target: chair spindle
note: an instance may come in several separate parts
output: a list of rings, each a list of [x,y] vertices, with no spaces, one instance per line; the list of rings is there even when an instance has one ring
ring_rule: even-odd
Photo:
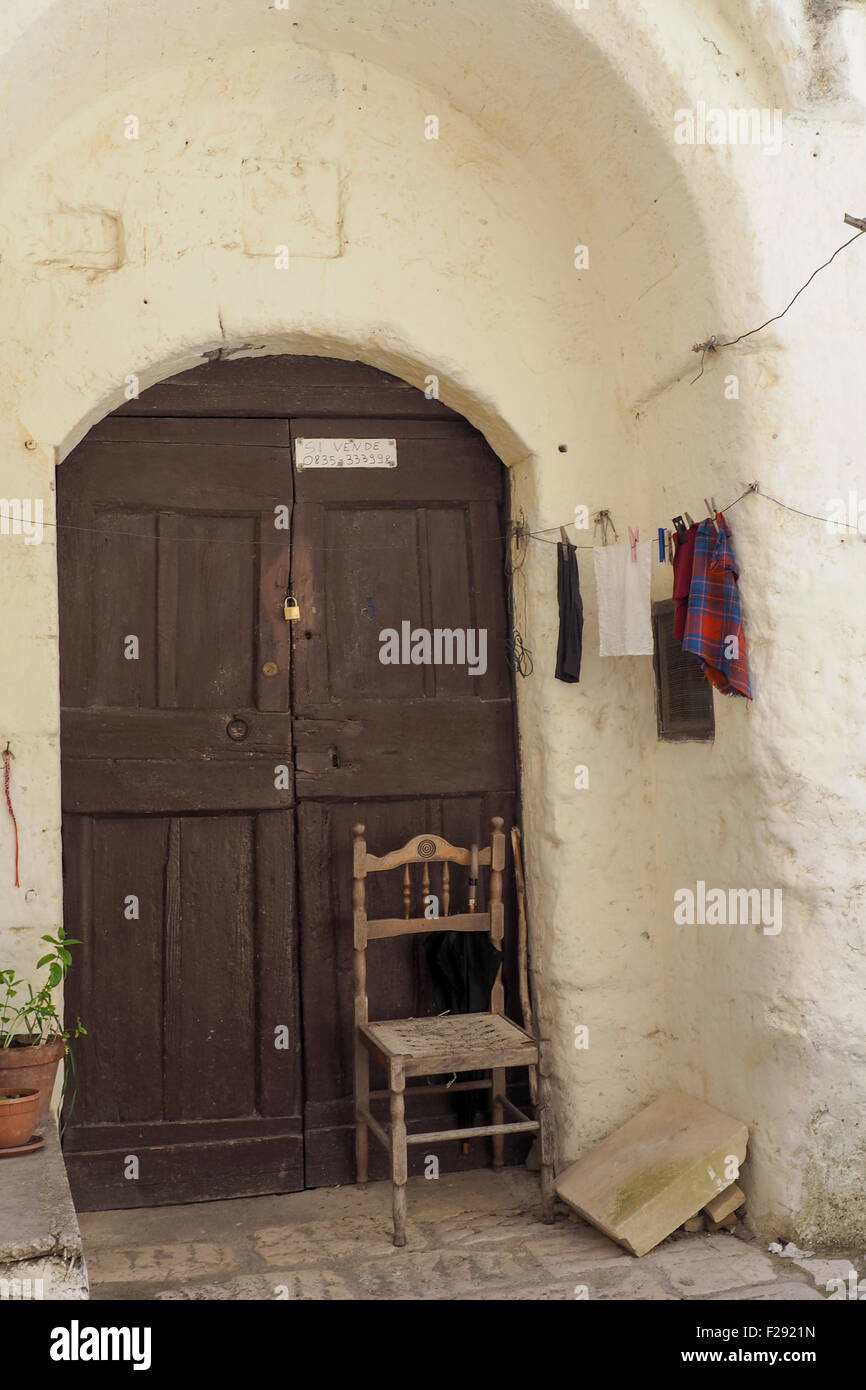
[[[403,878],[403,886],[402,890],[404,917],[407,921],[410,917],[411,907],[411,884],[409,867],[408,863],[404,865]]]

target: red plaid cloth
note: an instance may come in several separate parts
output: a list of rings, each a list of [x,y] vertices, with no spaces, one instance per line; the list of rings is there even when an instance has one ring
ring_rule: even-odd
[[[689,527],[684,540],[680,540],[679,534],[675,534],[673,595],[675,606],[673,633],[676,640],[682,642],[684,634],[690,592],[693,566],[695,541],[698,529],[697,523]]]
[[[732,552],[730,531],[721,513],[717,513],[718,536],[710,519],[699,524],[695,544],[693,568],[682,648],[698,656],[707,679],[723,693],[751,697],[745,642],[737,582],[739,572]]]

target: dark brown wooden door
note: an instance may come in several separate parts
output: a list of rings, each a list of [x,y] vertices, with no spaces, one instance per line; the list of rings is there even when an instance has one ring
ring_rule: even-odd
[[[198,367],[156,386],[97,426],[58,471],[65,914],[67,929],[84,941],[69,982],[67,1006],[90,1030],[78,1045],[77,1098],[64,1145],[76,1202],[87,1209],[206,1199],[352,1181],[350,827],[361,819],[374,853],[429,828],[460,844],[487,840],[491,815],[515,815],[516,782],[511,678],[505,658],[504,469],[478,433],[442,405],[368,366],[306,358],[267,358]],[[371,946],[369,966],[372,1017],[436,1012],[419,938]],[[382,664],[380,632],[409,627],[485,630],[486,671],[472,677],[465,665]],[[396,439],[397,468],[295,470],[292,439],[362,435]],[[437,1129],[455,1121],[453,1101],[416,1096],[409,1104],[409,1123]],[[487,1140],[437,1147],[442,1169],[488,1163]],[[506,996],[515,1005],[513,904],[506,898]],[[280,607],[289,577],[302,616],[289,626]],[[371,886],[371,911],[383,916],[388,884]],[[277,507],[287,508],[290,531],[274,528]],[[385,1176],[385,1157],[373,1149],[373,1175]],[[139,638],[137,661],[124,655],[128,637]],[[426,1156],[412,1148],[413,1171],[421,1171]],[[127,1176],[130,1155],[139,1159],[137,1178]],[[454,909],[466,889],[455,875]]]
[[[288,531],[275,528],[279,505],[290,511],[292,476],[288,429],[281,421],[108,420],[95,429],[58,471],[65,906],[66,930],[84,941],[69,982],[67,1009],[82,1016],[89,1032],[76,1046],[77,1094],[64,1144],[71,1182],[79,1207],[120,1207],[289,1190],[304,1186],[295,895],[295,820],[289,712],[288,636],[281,606],[288,572]]]
[[[505,656],[506,614],[503,567],[503,468],[479,434],[461,420],[406,421],[363,418],[294,419],[293,437],[395,438],[397,468],[296,470],[292,575],[302,619],[293,625],[293,715],[298,807],[304,1045],[306,1185],[352,1181],[352,1036],[351,825],[363,821],[372,853],[382,853],[425,829],[441,833],[456,843],[486,842],[491,815],[514,816],[515,766],[511,679]],[[418,938],[374,943],[369,954],[370,1010],[374,1019],[436,1012]],[[413,629],[485,632],[487,669],[472,676],[467,664],[382,664],[380,633]],[[442,1168],[484,1163],[486,1144],[464,1151],[453,1142],[436,1150]],[[431,1105],[416,1097],[408,1105],[409,1120],[430,1125]],[[373,1173],[384,1177],[387,1157],[373,1145]],[[425,1155],[413,1148],[413,1171],[423,1171]],[[371,893],[387,893],[389,884],[376,882]],[[403,911],[396,896],[387,911]]]

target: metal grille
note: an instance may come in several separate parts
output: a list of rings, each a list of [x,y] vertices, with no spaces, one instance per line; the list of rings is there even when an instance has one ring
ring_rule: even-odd
[[[699,661],[694,655],[683,651],[680,642],[673,637],[674,605],[673,599],[653,604],[654,654],[658,732],[659,739],[671,741],[685,740],[712,741],[714,737],[713,689],[702,673]]]

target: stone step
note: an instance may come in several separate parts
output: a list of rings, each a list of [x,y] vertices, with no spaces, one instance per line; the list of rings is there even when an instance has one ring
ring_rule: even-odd
[[[673,1092],[663,1095],[560,1174],[556,1181],[556,1192],[569,1206],[635,1255],[643,1255],[729,1187],[746,1155],[748,1129],[742,1122],[684,1093]]]
[[[27,1154],[1,1160],[2,1201],[0,1205],[0,1301],[61,1300],[85,1300],[89,1295],[79,1227],[69,1188],[56,1125],[52,1120],[46,1127],[44,1148]]]

